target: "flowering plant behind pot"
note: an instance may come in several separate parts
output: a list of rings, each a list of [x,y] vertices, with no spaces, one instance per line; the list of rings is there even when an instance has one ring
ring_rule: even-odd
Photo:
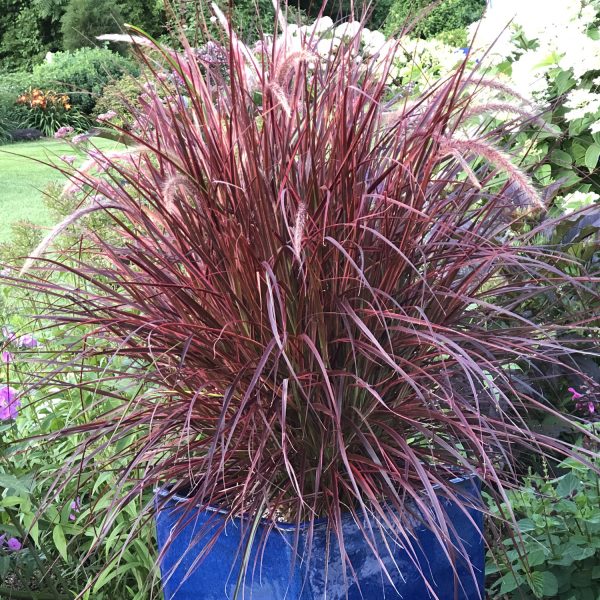
[[[83,130],[88,124],[87,118],[72,107],[68,95],[64,94],[58,94],[52,91],[43,91],[39,89],[32,89],[17,97],[16,104],[25,108],[27,112],[24,123],[29,126],[38,128],[45,136],[51,136],[60,128],[66,126],[74,126]]]
[[[342,513],[368,515],[367,539],[382,527],[402,546],[410,545],[415,509],[452,556],[455,550],[440,496],[460,501],[450,480],[458,473],[479,477],[500,499],[514,482],[519,451],[572,455],[577,452],[563,443],[529,430],[523,417],[529,411],[551,411],[513,366],[530,358],[551,363],[564,354],[569,336],[556,340],[557,332],[585,330],[590,315],[571,315],[572,322],[550,323],[520,316],[520,307],[550,289],[585,290],[597,299],[597,281],[560,271],[555,254],[507,235],[513,221],[545,207],[530,181],[494,143],[506,130],[472,134],[469,116],[481,113],[472,90],[484,86],[506,96],[510,91],[461,68],[415,101],[391,97],[386,83],[390,62],[386,54],[356,61],[360,30],[324,59],[316,56],[314,32],[292,48],[285,31],[253,52],[241,44],[217,11],[230,39],[216,53],[198,53],[186,44],[179,54],[142,37],[131,38],[156,75],[146,88],[130,147],[115,154],[92,150],[86,165],[73,173],[65,192],[83,195],[80,215],[102,210],[114,221],[110,237],[91,237],[96,252],[65,252],[60,260],[42,261],[52,236],[35,252],[39,274],[20,282],[50,298],[40,310],[48,323],[86,325],[85,353],[127,358],[123,379],[135,378],[142,392],[115,406],[95,421],[60,433],[86,433],[85,442],[65,467],[64,475],[93,462],[96,469],[111,468],[107,447],[131,465],[120,476],[125,504],[133,493],[159,485],[186,496],[189,507],[218,506],[230,516],[264,517],[273,527],[283,518],[298,525],[328,516],[329,530],[343,544]],[[52,371],[72,368],[70,360],[52,363]],[[78,284],[66,286],[64,272],[77,277]],[[178,93],[160,94],[163,82]],[[97,394],[112,394],[98,381]],[[61,276],[42,277],[49,267]]]

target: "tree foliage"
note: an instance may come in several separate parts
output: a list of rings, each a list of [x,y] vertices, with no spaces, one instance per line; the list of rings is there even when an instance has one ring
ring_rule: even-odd
[[[115,32],[125,22],[135,24],[156,37],[165,31],[164,20],[164,9],[160,1],[152,0],[131,0],[115,2],[108,0],[0,0],[0,71],[11,71],[28,69],[42,60],[46,53],[97,45],[93,37],[99,33]]]
[[[436,7],[431,8],[432,0],[395,0],[391,5],[389,15],[386,20],[385,28],[388,33],[393,33],[402,29],[405,25],[414,24],[413,34],[426,38],[434,37],[442,33],[461,29],[480,18],[486,4],[485,0],[441,0]]]
[[[120,31],[124,22],[124,18],[119,5],[109,0],[71,0],[62,19],[63,49],[68,50],[75,50],[83,47],[96,45],[95,37],[104,33],[109,33]]]

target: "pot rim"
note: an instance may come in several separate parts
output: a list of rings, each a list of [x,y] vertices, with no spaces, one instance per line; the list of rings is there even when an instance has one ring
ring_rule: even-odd
[[[317,525],[328,522],[327,517],[322,517],[311,521],[304,521],[298,524],[285,521],[277,521],[272,525],[274,529],[285,531],[292,531],[309,527],[310,523]],[[449,483],[458,484],[479,479],[476,474],[471,474],[460,477],[455,477],[449,480]],[[181,504],[189,501],[189,499],[174,493],[160,510],[165,510],[167,507],[167,503],[171,503]],[[165,498],[169,495],[167,487],[155,487],[154,490],[155,495]],[[216,514],[227,515],[227,511],[213,506],[207,506],[202,509]],[[272,522],[265,519],[261,519],[261,523],[268,524],[271,526]],[[241,516],[234,518],[247,521],[248,517]],[[433,488],[439,488],[439,484],[434,484]]]

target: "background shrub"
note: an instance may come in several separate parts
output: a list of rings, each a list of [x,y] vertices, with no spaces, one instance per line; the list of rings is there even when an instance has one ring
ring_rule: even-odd
[[[10,138],[10,131],[16,126],[14,118],[14,111],[11,109],[15,99],[10,95],[0,91],[0,143],[7,142]]]
[[[424,38],[430,38],[445,32],[460,30],[480,18],[486,5],[485,0],[442,0],[438,6],[417,22],[411,34]],[[387,34],[392,34],[402,29],[405,24],[412,21],[432,4],[431,0],[395,0],[391,6],[389,15],[385,22],[385,30]]]
[[[31,72],[23,71],[17,71],[0,75],[0,95],[4,95],[6,102],[9,96],[12,97],[10,101],[20,93],[28,89],[34,85],[33,78]]]
[[[19,439],[28,436],[49,434],[68,423],[82,423],[79,416],[82,404],[95,404],[93,392],[81,398],[43,394],[37,398],[38,406],[33,410],[34,396],[30,393],[23,400],[18,417],[13,423],[0,422],[0,508],[0,536],[17,539],[22,548],[13,552],[0,543],[0,597],[15,597],[37,598],[32,592],[52,592],[41,597],[70,597],[90,585],[91,593],[84,597],[100,600],[119,598],[130,600],[146,600],[160,597],[155,571],[154,528],[148,523],[141,525],[139,542],[123,548],[132,528],[140,526],[136,520],[141,509],[150,500],[150,496],[135,495],[113,523],[106,526],[111,530],[103,553],[87,553],[103,524],[96,519],[96,498],[98,493],[119,494],[128,492],[119,488],[115,474],[109,471],[99,474],[93,471],[83,471],[64,488],[53,503],[45,503],[44,499],[70,451],[71,440],[59,444],[50,451],[45,444],[39,444],[33,452],[23,453],[25,446]],[[18,309],[31,304],[27,293],[7,300],[6,289],[0,281],[0,325],[20,336],[27,333],[31,324]],[[10,350],[13,360],[8,368],[12,387],[21,388],[22,380],[35,361],[36,347],[24,349],[10,342],[4,334],[0,334],[0,347]],[[65,328],[55,335],[28,337],[34,343],[59,352],[67,347],[72,332]],[[84,368],[81,377],[91,383],[98,375],[103,362],[93,359]],[[127,385],[118,384],[114,389],[117,394],[133,393]],[[124,553],[118,560],[108,562],[107,553],[118,553],[123,549]],[[95,407],[100,413],[111,409],[111,402]]]
[[[10,141],[11,138],[10,133],[13,127],[12,123],[0,112],[0,144]]]
[[[533,169],[536,184],[551,191],[546,200],[549,211],[541,222],[527,224],[537,242],[564,254],[563,268],[575,275],[581,276],[578,265],[583,265],[588,275],[597,277],[600,269],[600,115],[600,85],[597,56],[600,51],[598,28],[600,9],[596,3],[577,0],[569,3],[548,3],[548,9],[535,20],[531,2],[518,13],[510,26],[498,37],[511,15],[502,2],[496,2],[482,20],[469,26],[471,37],[476,33],[472,58],[481,61],[488,73],[498,81],[503,81],[523,97],[532,99],[545,110],[544,117],[558,136],[519,134],[521,161]],[[593,334],[581,337],[580,344],[590,355],[577,359],[579,367],[594,383],[586,393],[581,381],[569,376],[567,368],[542,369],[537,365],[527,373],[527,378],[543,391],[543,397],[562,414],[577,414],[577,406],[569,397],[568,389],[572,388],[591,397],[600,398],[600,359],[591,352],[598,344]],[[577,294],[551,294],[528,306],[528,315],[546,313],[556,320],[584,309],[590,324],[597,327],[600,322],[598,302]],[[557,425],[557,419],[544,418],[541,426],[554,436],[574,436]],[[571,357],[562,357],[563,362],[570,363]],[[568,264],[574,258],[578,263]]]
[[[514,536],[509,536],[499,545],[494,545],[489,557],[486,573],[494,582],[490,587],[491,598],[534,600],[538,598],[550,598],[585,600],[596,600],[600,595],[600,515],[597,510],[600,500],[600,483],[597,474],[572,460],[566,460],[561,466],[565,474],[555,479],[546,473],[542,475],[536,474],[527,478],[521,488],[509,493],[508,498],[517,519],[524,546],[520,551],[516,546]],[[492,507],[492,512],[499,514],[498,508]],[[502,509],[508,511],[506,504]]]
[[[26,118],[27,114],[25,107],[18,105],[17,102],[18,95],[31,87],[31,74],[19,72],[0,76],[0,140],[7,141],[10,137],[10,132],[14,129],[22,125]]]
[[[139,75],[139,68],[134,61],[105,48],[82,48],[72,52],[62,52],[55,54],[51,63],[44,62],[33,69],[32,80],[37,87],[45,87],[61,93],[68,93],[73,107],[77,108],[86,114],[92,114],[97,98],[107,83],[121,77],[127,73]]]
[[[128,74],[117,80],[112,81],[105,86],[102,93],[98,99],[93,114],[95,116],[113,110],[119,115],[110,122],[120,127],[126,127],[131,124],[135,117],[134,113],[141,108],[139,97],[142,92],[140,80],[134,76]]]

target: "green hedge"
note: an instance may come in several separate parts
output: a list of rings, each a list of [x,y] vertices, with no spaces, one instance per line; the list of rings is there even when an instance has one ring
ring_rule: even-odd
[[[442,0],[438,6],[419,20],[413,30],[413,34],[423,38],[435,37],[444,32],[449,32],[462,29],[480,18],[486,5],[486,0]],[[395,0],[390,9],[389,15],[385,23],[385,33],[392,34],[397,32],[407,23],[411,22],[420,15],[432,4],[431,0]]]
[[[36,87],[50,89],[63,93],[69,93],[72,105],[86,114],[92,114],[97,99],[106,85],[110,82],[127,74],[139,75],[139,67],[135,62],[107,49],[99,48],[82,48],[73,52],[61,52],[54,55],[52,62],[39,65],[33,69],[32,78]]]
[[[30,73],[13,73],[0,76],[0,142],[4,142],[10,139],[10,132],[23,124],[27,116],[26,111],[23,107],[17,105],[16,102],[18,95],[32,86],[32,77]]]
[[[138,76],[140,71],[137,63],[107,49],[99,48],[84,48],[71,52],[56,53],[50,63],[45,62],[34,67],[32,72],[15,72],[0,75],[0,137],[6,138],[7,133],[14,127],[23,125],[30,121],[28,110],[16,104],[17,97],[33,88],[65,94],[69,95],[74,114],[93,115],[97,101],[107,85],[127,75]]]

